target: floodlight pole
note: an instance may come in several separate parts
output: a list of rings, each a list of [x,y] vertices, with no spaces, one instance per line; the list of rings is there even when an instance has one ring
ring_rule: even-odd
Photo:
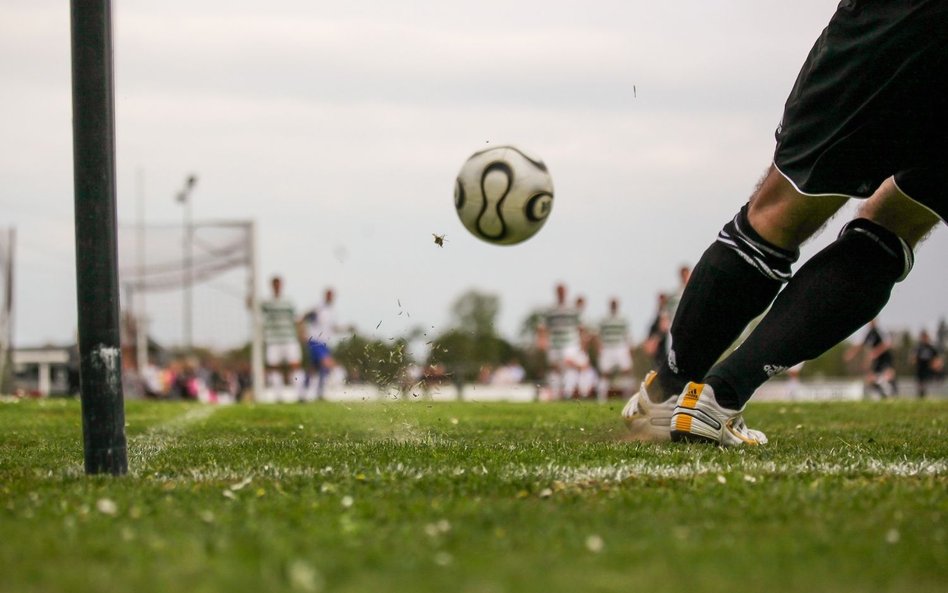
[[[138,246],[137,252],[138,260],[138,274],[141,284],[140,288],[137,292],[138,303],[136,308],[138,312],[136,318],[136,368],[138,372],[139,378],[143,378],[149,361],[148,342],[148,329],[146,309],[146,301],[144,283],[146,264],[146,241],[145,208],[144,173],[140,168],[137,173],[138,209],[138,230],[137,234]]]
[[[111,8],[110,0],[71,0],[72,101],[76,260],[80,378],[85,466],[86,474],[109,473],[115,475],[127,474],[128,465],[121,369],[115,187],[115,156]]]
[[[184,188],[176,195],[177,202],[183,204],[183,243],[182,247],[183,255],[184,288],[183,295],[183,339],[185,352],[190,354],[193,347],[193,229],[191,210],[191,201],[190,196],[197,181],[197,176],[192,174],[187,177]]]

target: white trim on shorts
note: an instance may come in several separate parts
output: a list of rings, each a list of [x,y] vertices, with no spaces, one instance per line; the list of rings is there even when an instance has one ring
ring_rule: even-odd
[[[779,168],[779,167],[774,160],[772,163],[775,170],[788,181],[799,194],[809,197],[826,197],[835,196],[861,200],[868,199],[868,196],[858,196],[839,192],[817,193],[810,193],[802,191],[795,181],[791,178]]]
[[[825,197],[834,196],[843,197],[851,199],[865,200],[872,196],[858,196],[840,192],[820,193],[809,193],[802,191],[793,179],[779,168],[776,162],[772,162],[774,169],[789,182],[798,193],[804,196],[811,197]],[[940,220],[948,224],[948,220],[942,218],[939,214],[923,203],[911,196],[899,186],[893,174],[886,179],[892,179],[893,183],[900,192],[906,197],[923,208],[931,213]]]
[[[943,218],[936,212],[926,205],[911,196],[900,187],[895,178],[895,174],[891,176],[893,183],[900,192],[906,197],[917,204],[921,206],[926,210],[927,210],[941,220],[946,223],[948,222]]]

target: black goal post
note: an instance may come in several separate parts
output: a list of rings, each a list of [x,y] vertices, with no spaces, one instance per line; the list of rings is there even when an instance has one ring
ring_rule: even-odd
[[[78,343],[80,359],[80,384],[85,470],[87,474],[126,474],[128,467],[124,404],[121,377],[121,361],[117,259],[113,62],[110,0],[71,0],[71,34],[75,232],[78,321]]]

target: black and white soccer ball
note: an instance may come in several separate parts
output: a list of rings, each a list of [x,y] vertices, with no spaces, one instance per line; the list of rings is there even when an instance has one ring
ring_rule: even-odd
[[[455,206],[461,222],[473,234],[484,241],[501,245],[517,244],[533,236],[545,223],[551,211],[553,202],[553,184],[549,171],[542,160],[521,149],[511,146],[496,146],[474,153],[463,165],[457,177],[455,188]]]

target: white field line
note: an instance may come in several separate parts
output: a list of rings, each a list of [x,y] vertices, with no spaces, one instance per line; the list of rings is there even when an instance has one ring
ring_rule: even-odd
[[[751,482],[766,476],[879,476],[904,477],[944,476],[948,467],[945,460],[899,461],[886,461],[868,458],[847,463],[810,461],[786,464],[766,461],[744,461],[737,463],[701,462],[663,464],[652,461],[640,461],[601,466],[568,466],[556,464],[538,465],[512,464],[493,469],[481,465],[466,467],[449,467],[437,466],[417,467],[399,463],[384,466],[354,467],[347,465],[317,468],[303,467],[278,467],[266,465],[257,470],[240,470],[226,467],[198,468],[183,471],[179,476],[154,476],[160,480],[244,482],[255,479],[273,480],[299,478],[329,480],[367,479],[374,475],[392,479],[418,480],[442,477],[460,479],[466,474],[495,476],[504,481],[561,482],[565,484],[616,483],[639,478],[661,478],[684,479],[707,475],[739,475]]]
[[[143,434],[130,438],[128,447],[130,472],[134,475],[141,471],[142,466],[147,466],[154,458],[176,442],[189,427],[210,417],[217,411],[218,406],[199,406],[188,409],[185,413],[152,427]]]

